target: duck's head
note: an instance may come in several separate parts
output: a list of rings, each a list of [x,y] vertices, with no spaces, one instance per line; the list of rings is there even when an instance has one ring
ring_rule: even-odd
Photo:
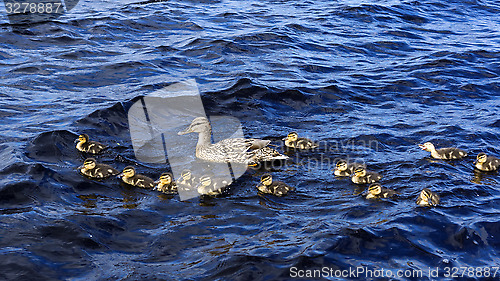
[[[160,176],[159,180],[162,185],[169,185],[172,181],[172,174],[168,173],[164,173]]]
[[[192,175],[190,170],[186,169],[182,171],[181,176],[184,180],[190,180]]]
[[[261,180],[260,180],[263,185],[268,186],[272,184],[272,176],[269,174],[268,173],[264,174],[261,178]]]
[[[135,174],[135,168],[131,166],[126,166],[128,167],[125,167],[121,174],[118,175],[118,177],[124,177],[129,178],[134,176]]]
[[[348,166],[347,162],[344,160],[339,160],[336,164],[336,170],[343,171],[347,170]]]
[[[487,158],[487,155],[484,153],[480,153],[476,156],[478,157],[476,158],[478,163],[482,163],[486,162]]]
[[[354,172],[355,176],[362,177],[364,177],[366,174],[366,169],[362,166],[360,166],[356,168]]]
[[[83,134],[79,135],[78,139],[75,140],[75,142],[85,143],[88,142],[89,138],[90,137],[86,134]]]
[[[90,170],[94,169],[96,165],[96,160],[93,158],[88,158],[84,161],[83,165],[85,169]]]
[[[206,175],[202,175],[204,176],[200,177],[200,181],[201,185],[205,186],[206,187],[210,186],[212,182],[211,183],[211,179],[210,176]]]
[[[419,204],[423,205],[427,205],[436,204],[438,203],[434,203],[432,199],[434,197],[432,193],[428,188],[424,188],[421,192],[419,198],[421,203]]]
[[[284,140],[287,140],[291,142],[297,141],[298,137],[298,134],[295,132],[290,132]]]
[[[380,194],[382,190],[381,187],[382,186],[378,183],[374,183],[370,185],[368,189],[369,193],[376,196]]]
[[[210,131],[210,124],[207,118],[205,117],[196,117],[192,122],[188,128],[187,128],[183,131],[178,132],[178,135],[182,135],[195,132],[198,133],[204,132],[206,131]]]
[[[423,144],[419,144],[419,147],[423,150],[430,152],[434,150],[435,150],[435,149],[434,145],[431,142],[427,142]]]

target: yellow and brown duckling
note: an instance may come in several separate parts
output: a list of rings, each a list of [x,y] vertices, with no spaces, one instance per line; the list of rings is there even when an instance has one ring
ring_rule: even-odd
[[[479,153],[477,156],[476,160],[475,165],[476,168],[482,171],[497,171],[500,166],[500,159],[497,158],[492,156],[488,156],[484,153]]]
[[[436,206],[438,205],[440,200],[439,195],[431,191],[427,188],[424,188],[421,192],[416,202],[419,206]]]
[[[272,194],[276,196],[282,196],[286,195],[289,191],[294,191],[292,190],[296,189],[280,181],[273,181],[272,176],[269,174],[264,174],[261,178],[260,185],[257,186],[258,190],[263,193],[270,194]]]
[[[436,159],[451,160],[460,159],[468,155],[467,154],[464,150],[463,150],[456,148],[446,148],[436,149],[434,145],[430,142],[427,142],[423,144],[418,144],[421,149],[426,151],[431,152],[431,156]]]
[[[83,165],[78,168],[82,174],[88,177],[95,179],[102,179],[107,178],[111,176],[118,175],[120,172],[109,165],[105,164],[98,164],[94,158],[88,158],[84,161]]]
[[[193,187],[196,185],[195,182],[195,177],[194,177],[189,169],[184,169],[181,173],[181,177],[176,181],[177,185],[179,185],[183,186],[188,189]]]
[[[287,135],[288,136],[282,140],[286,141],[284,143],[287,148],[302,149],[302,150],[311,149],[319,147],[319,145],[315,143],[311,140],[306,138],[299,138],[297,133],[296,132],[292,132]]]
[[[367,171],[364,166],[359,166],[354,170],[354,174],[351,179],[353,183],[358,184],[363,184],[374,183],[380,180],[382,177],[381,175],[375,172]]]
[[[389,198],[397,194],[394,190],[392,190],[384,188],[378,183],[374,183],[369,186],[368,190],[368,194],[366,195],[366,199]]]
[[[139,174],[136,173],[135,168],[131,166],[126,166],[128,167],[125,167],[121,174],[118,175],[122,180],[126,184],[134,186],[143,188],[152,189],[155,187],[155,181],[150,178],[146,176]]]
[[[177,188],[176,184],[173,180],[173,177],[171,173],[166,172],[161,175],[158,181],[155,182],[156,185],[153,190],[156,190],[165,193],[170,194],[175,193],[177,192]]]
[[[105,149],[108,147],[96,141],[91,141],[89,140],[89,136],[86,134],[82,134],[74,141],[77,142],[76,148],[80,151],[85,153],[96,154],[100,153]]]
[[[222,194],[224,187],[227,186],[227,182],[219,182],[215,180],[214,180],[208,175],[204,175],[200,177],[200,182],[197,188],[198,193],[204,195],[214,196]]]
[[[356,166],[352,163],[348,163],[348,162],[344,160],[340,160],[336,163],[336,167],[334,173],[335,176],[344,176],[342,177],[350,176],[354,173],[355,167]]]

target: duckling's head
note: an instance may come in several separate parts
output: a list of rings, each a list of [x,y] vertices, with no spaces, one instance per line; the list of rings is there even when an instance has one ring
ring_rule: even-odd
[[[172,174],[168,173],[163,173],[160,177],[160,179],[159,180],[162,185],[169,185],[172,181]]]
[[[84,165],[83,163],[85,169],[90,170],[94,169],[96,165],[96,160],[93,158],[88,158],[84,161]]]
[[[484,153],[479,153],[477,156],[477,162],[482,163],[486,162],[487,158],[487,155]]]
[[[419,204],[424,205],[428,205],[429,203],[429,199],[431,198],[432,194],[432,193],[428,188],[424,188],[421,192],[419,198],[420,196],[421,203]]]
[[[126,166],[128,167],[125,167],[121,174],[118,176],[124,176],[128,178],[133,177],[135,174],[135,168],[131,166]]]
[[[196,117],[192,122],[188,128],[183,131],[178,132],[178,135],[182,135],[194,132],[198,133],[210,131],[211,129],[210,123],[206,117]]]
[[[269,174],[268,173],[264,174],[261,178],[261,182],[263,185],[268,186],[272,184],[272,176]]]
[[[360,166],[356,168],[354,172],[355,176],[362,177],[364,177],[366,174],[366,169],[362,166]]]
[[[419,144],[419,147],[423,150],[430,152],[434,150],[435,150],[435,149],[434,145],[431,142],[427,142],[423,144]]]
[[[211,185],[212,181],[211,183],[211,178],[207,175],[202,175],[204,176],[200,177],[200,183],[204,186],[206,187]]]
[[[83,134],[79,135],[79,136],[77,140],[82,143],[84,143],[88,142],[89,138],[90,137],[86,134]]]
[[[347,162],[344,160],[339,160],[336,164],[336,169],[340,171],[343,171],[347,170],[348,166]]]
[[[368,189],[369,193],[376,196],[380,194],[382,190],[381,187],[382,186],[378,183],[374,183],[370,185]]]
[[[292,132],[288,134],[286,140],[290,141],[292,142],[297,141],[298,137],[298,134],[296,132]]]
[[[188,169],[186,169],[182,171],[181,176],[184,180],[190,180],[192,175],[190,170]]]

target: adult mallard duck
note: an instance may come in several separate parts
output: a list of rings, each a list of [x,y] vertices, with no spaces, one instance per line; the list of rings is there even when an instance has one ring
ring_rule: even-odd
[[[222,140],[214,144],[211,143],[211,125],[206,117],[198,117],[194,119],[189,127],[183,131],[177,133],[178,135],[182,135],[194,132],[199,134],[196,149],[196,157],[203,160],[212,162],[225,163],[231,162],[245,164],[252,166],[254,166],[261,162],[277,160],[284,160],[289,158],[281,154],[277,151],[268,147],[270,140],[251,139],[239,138],[230,138]]]

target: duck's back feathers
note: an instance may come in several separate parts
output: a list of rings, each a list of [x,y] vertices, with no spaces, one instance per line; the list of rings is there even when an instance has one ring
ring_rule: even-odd
[[[352,179],[353,183],[359,184],[363,184],[374,183],[380,180],[382,177],[381,175],[375,172],[373,172],[367,171],[365,176],[360,177],[356,176],[353,176]]]
[[[151,189],[155,187],[155,183],[154,180],[146,176],[138,174],[136,174],[132,177],[124,177],[122,178],[125,183],[134,186],[142,188]]]
[[[438,155],[440,156],[440,159],[449,160],[461,159],[462,158],[468,155],[467,154],[464,150],[463,150],[456,148],[442,148],[436,150]]]

